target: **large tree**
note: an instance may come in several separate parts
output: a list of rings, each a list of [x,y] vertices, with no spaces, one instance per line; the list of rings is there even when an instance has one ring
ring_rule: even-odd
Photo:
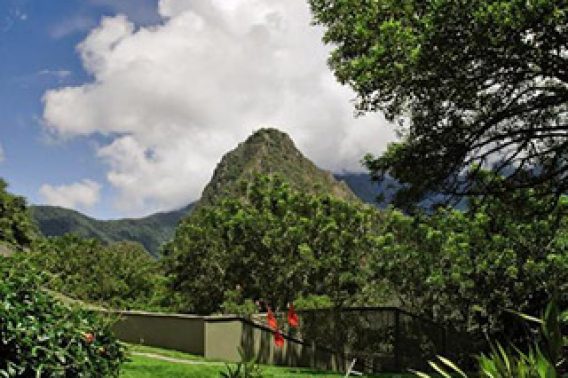
[[[173,289],[184,297],[186,310],[201,313],[221,311],[223,302],[236,298],[265,301],[274,308],[284,308],[287,302],[312,295],[329,297],[335,306],[352,303],[366,294],[367,285],[372,285],[368,278],[367,260],[370,255],[377,252],[374,238],[380,214],[372,207],[347,202],[326,195],[318,196],[295,191],[277,177],[257,176],[250,182],[244,183],[238,198],[228,198],[213,206],[203,207],[180,223],[173,241],[166,245],[165,254],[166,269],[172,280]]]
[[[561,294],[560,300],[563,307],[568,303],[568,232],[568,219],[562,215],[568,210],[568,197],[562,197],[554,211],[546,214],[537,214],[545,200],[535,197],[532,189],[518,191],[504,198],[492,197],[484,201],[472,200],[470,209],[464,212],[451,209],[439,209],[431,215],[409,217],[398,211],[385,212],[382,235],[377,239],[380,252],[371,263],[377,276],[387,279],[405,308],[447,324],[464,331],[472,331],[478,334],[485,332],[519,336],[514,318],[507,310],[514,310],[537,316],[555,292]]]
[[[568,189],[568,45],[568,3],[563,0],[428,0],[309,0],[317,24],[326,27],[325,41],[334,46],[329,63],[340,82],[351,86],[358,95],[357,107],[361,112],[383,111],[389,120],[398,121],[403,136],[400,142],[391,145],[385,155],[379,158],[367,157],[367,165],[378,179],[387,172],[406,184],[398,197],[399,203],[416,202],[429,193],[441,191],[452,195],[498,193],[526,187],[540,188],[547,193],[563,193]],[[488,167],[507,178],[483,187],[470,185],[481,168]]]

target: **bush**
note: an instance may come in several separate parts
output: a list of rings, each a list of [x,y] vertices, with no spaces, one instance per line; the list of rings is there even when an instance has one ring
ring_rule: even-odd
[[[294,304],[297,310],[303,310],[322,309],[333,308],[333,302],[329,296],[323,295],[307,295],[309,296],[301,297],[297,298],[294,302]]]
[[[13,195],[6,191],[7,186],[6,182],[0,179],[0,244],[6,244],[15,249],[28,249],[37,237],[37,231],[28,212],[25,199],[21,197]]]
[[[151,257],[141,244],[133,242],[118,242],[106,245],[94,239],[83,239],[74,235],[48,238],[38,243],[35,251],[30,254],[31,260],[37,268],[49,273],[49,280],[47,284],[50,289],[63,293],[76,299],[93,303],[97,303],[115,308],[132,309],[147,309],[156,307],[158,301],[155,297],[159,291],[158,285],[164,285],[157,261]]]
[[[0,258],[0,356],[0,375],[8,377],[29,377],[33,376],[64,377],[95,377],[118,376],[121,363],[124,358],[123,349],[111,332],[111,321],[95,313],[65,305],[41,288],[39,276],[27,263],[17,262],[16,258]]]
[[[514,345],[504,348],[499,342],[492,344],[490,353],[478,355],[478,363],[479,377],[496,378],[548,378],[565,377],[568,356],[567,351],[568,343],[567,334],[563,332],[568,321],[568,311],[561,312],[558,307],[556,295],[548,305],[543,316],[539,318],[517,313],[524,319],[539,324],[539,329],[530,333],[533,338],[530,345],[522,345],[518,347]],[[467,374],[449,359],[439,356],[437,361],[429,361],[430,366],[438,373],[445,377],[456,376],[467,378]],[[414,372],[420,378],[432,378],[433,376],[420,372]]]

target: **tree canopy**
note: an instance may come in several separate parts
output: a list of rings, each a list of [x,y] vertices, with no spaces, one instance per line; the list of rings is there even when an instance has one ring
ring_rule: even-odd
[[[228,302],[263,300],[273,308],[285,308],[287,303],[301,297],[327,296],[334,305],[354,303],[364,294],[366,285],[372,285],[368,279],[367,256],[375,251],[374,230],[377,226],[379,213],[372,207],[346,202],[327,195],[311,195],[293,190],[278,177],[256,176],[241,186],[242,196],[227,198],[213,206],[203,207],[183,221],[177,228],[175,239],[165,247],[166,273],[171,275],[173,289],[184,297],[186,310],[202,313],[209,313],[224,310]]]
[[[309,0],[316,22],[326,28],[324,40],[333,46],[329,63],[340,82],[351,86],[358,94],[357,109],[362,112],[383,111],[389,120],[396,120],[400,123],[401,142],[392,144],[381,158],[367,157],[366,164],[378,180],[387,172],[406,185],[398,197],[399,204],[416,202],[429,193],[441,191],[450,195],[500,193],[528,187],[539,188],[546,193],[560,194],[568,190],[568,48],[568,3],[562,0],[444,0],[428,1],[406,0]],[[480,169],[489,167],[507,178],[483,187],[471,185]]]
[[[409,217],[398,211],[387,211],[378,245],[381,252],[372,263],[375,274],[388,280],[404,307],[462,330],[477,333],[507,333],[511,336],[518,336],[509,309],[537,316],[555,292],[566,293],[568,289],[568,225],[565,213],[568,207],[568,198],[563,197],[555,210],[549,213],[536,215],[544,200],[534,196],[533,190],[523,190],[516,193],[513,199],[508,196],[506,201],[493,197],[482,202],[473,201],[469,210],[465,212],[440,207],[433,215]],[[560,297],[562,306],[566,305],[568,298],[564,295]]]
[[[49,278],[46,282],[46,286],[73,298],[116,308],[137,309],[147,309],[159,307],[159,301],[158,296],[162,294],[161,289],[164,280],[157,261],[151,257],[141,244],[127,241],[105,244],[95,239],[83,239],[75,235],[69,234],[64,236],[41,239],[36,245],[33,251],[28,254],[31,264],[46,273]]]
[[[30,247],[33,241],[37,236],[37,231],[35,226],[32,221],[27,208],[25,198],[16,196],[8,192],[6,182],[0,178],[0,244],[4,243],[15,249],[26,249]]]

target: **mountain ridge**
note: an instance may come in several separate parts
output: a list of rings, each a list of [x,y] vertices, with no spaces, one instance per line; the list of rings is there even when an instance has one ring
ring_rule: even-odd
[[[339,198],[349,201],[359,201],[359,199],[344,182],[338,181],[333,174],[318,167],[298,150],[291,138],[285,133],[273,128],[263,128],[255,132],[235,148],[224,155],[215,169],[210,181],[204,189],[198,206],[213,204],[219,198],[236,195],[237,189],[236,187],[240,181],[250,179],[255,174],[279,175],[285,178],[292,188],[314,194],[331,194]]]
[[[127,240],[140,242],[153,256],[158,256],[160,246],[171,238],[179,221],[193,209],[194,202],[179,209],[168,212],[158,212],[142,218],[128,218],[112,220],[99,220],[88,216],[78,211],[55,206],[37,205],[30,206],[31,215],[44,236],[61,236],[67,233],[73,233],[82,237],[98,239],[108,243]]]
[[[330,194],[348,201],[368,201],[372,196],[370,192],[372,183],[362,177],[350,178],[348,174],[335,175],[319,168],[299,151],[290,137],[279,130],[265,128],[255,132],[235,148],[224,155],[215,169],[209,182],[204,189],[200,200],[174,211],[156,213],[142,218],[134,219],[98,220],[74,210],[51,206],[31,206],[32,216],[44,236],[60,236],[66,233],[74,233],[84,237],[95,238],[105,242],[128,240],[140,242],[154,256],[159,256],[160,245],[173,237],[178,222],[184,217],[189,215],[196,207],[211,205],[223,197],[236,195],[238,184],[243,180],[249,179],[255,174],[277,174],[285,178],[294,189],[315,194]],[[349,183],[358,183],[360,188],[351,189]],[[358,197],[355,193],[364,193],[364,198]]]

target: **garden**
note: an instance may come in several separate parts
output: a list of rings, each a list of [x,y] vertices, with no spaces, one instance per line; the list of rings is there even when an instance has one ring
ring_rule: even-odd
[[[354,89],[357,113],[380,112],[397,126],[401,138],[379,156],[367,155],[362,160],[375,182],[395,181],[396,192],[384,207],[374,206],[353,198],[337,198],[333,193],[302,191],[283,175],[258,172],[234,184],[227,196],[211,196],[208,202],[199,203],[177,225],[174,236],[161,247],[159,258],[152,257],[141,244],[130,241],[106,242],[73,234],[45,238],[32,221],[26,199],[10,193],[6,182],[0,181],[0,375],[4,377],[340,377],[355,356],[367,377],[421,377],[556,378],[568,375],[568,27],[568,5],[562,0],[429,0],[308,0],[313,16],[331,50],[328,64],[338,80]],[[121,310],[198,316],[227,315],[262,330],[268,343],[251,354],[241,349],[240,362],[228,362],[151,346],[128,345],[118,339],[116,330]],[[290,347],[292,338],[302,345],[348,357],[336,371],[309,368],[267,366],[261,355]]]

